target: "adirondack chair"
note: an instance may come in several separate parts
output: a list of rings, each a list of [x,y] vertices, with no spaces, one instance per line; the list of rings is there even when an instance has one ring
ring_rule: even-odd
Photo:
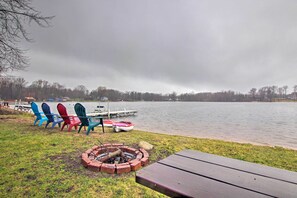
[[[68,131],[72,131],[71,130],[74,125],[75,129],[76,130],[77,130],[77,126],[79,126],[81,122],[79,118],[76,116],[74,116],[68,115],[66,108],[63,104],[59,103],[57,106],[57,109],[60,115],[64,121],[64,122],[62,126],[61,131],[63,130],[66,125],[68,127]]]
[[[51,113],[49,105],[45,103],[42,103],[42,109],[47,118],[48,118],[45,128],[48,128],[46,127],[50,124],[48,123],[52,123],[52,127],[53,129],[55,125],[58,124],[59,128],[61,126],[61,122],[63,122],[63,119],[61,118],[56,114]]]
[[[35,102],[31,102],[31,108],[33,112],[36,117],[35,122],[34,120],[34,124],[35,126],[38,121],[39,121],[38,127],[39,126],[41,126],[43,122],[48,120],[48,119],[44,114],[44,113],[39,111],[38,108],[37,104]]]
[[[84,106],[79,103],[76,103],[74,107],[76,113],[81,122],[78,132],[78,134],[83,126],[88,126],[88,128],[86,134],[87,135],[89,135],[90,131],[90,130],[94,131],[94,127],[95,127],[101,124],[102,128],[104,134],[104,129],[103,118],[101,117],[89,117],[86,115],[86,111]],[[99,118],[99,122],[98,120]]]

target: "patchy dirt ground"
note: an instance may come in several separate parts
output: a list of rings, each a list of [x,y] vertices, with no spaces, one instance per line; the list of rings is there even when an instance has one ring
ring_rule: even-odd
[[[27,114],[24,112],[15,110],[8,108],[1,107],[0,110],[0,115],[18,115]]]
[[[49,157],[53,162],[54,160],[57,164],[61,164],[61,163],[65,165],[65,170],[74,174],[83,175],[84,175],[91,178],[106,177],[114,177],[114,175],[98,172],[93,172],[85,168],[81,163],[81,154],[86,150],[77,150],[77,151],[70,153],[62,153],[62,154]]]
[[[3,121],[7,121],[16,120],[16,118],[18,122],[23,123],[28,122],[28,119],[30,119],[30,117],[22,116],[19,115],[25,115],[25,114],[29,115],[28,113],[14,110],[13,109],[5,108],[1,107],[3,108],[0,108],[0,122]]]
[[[133,171],[127,174],[110,174],[99,172],[93,172],[85,168],[81,163],[81,156],[84,151],[85,153],[85,150],[77,150],[77,151],[70,153],[63,153],[59,155],[52,156],[48,157],[52,160],[50,161],[55,161],[57,165],[62,163],[63,164],[65,165],[65,170],[74,174],[84,175],[91,178],[110,177],[126,177],[131,174],[133,175],[134,173]]]

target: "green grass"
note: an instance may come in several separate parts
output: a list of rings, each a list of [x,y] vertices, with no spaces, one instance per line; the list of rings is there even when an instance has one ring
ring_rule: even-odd
[[[18,197],[22,196],[31,197],[112,197],[162,197],[163,195],[140,185],[135,182],[135,172],[119,175],[112,175],[101,173],[96,173],[86,170],[80,163],[80,157],[81,153],[95,145],[98,145],[98,140],[104,143],[114,142],[127,144],[136,147],[140,140],[146,141],[154,145],[154,149],[150,153],[150,163],[152,163],[184,149],[192,149],[228,157],[285,169],[295,171],[297,171],[297,151],[277,147],[257,146],[249,144],[244,144],[215,140],[166,135],[135,130],[127,133],[113,133],[109,130],[104,134],[101,133],[100,127],[88,136],[74,132],[59,131],[58,129],[45,129],[42,127],[32,126],[34,118],[32,116],[22,115],[0,115],[0,197]]]

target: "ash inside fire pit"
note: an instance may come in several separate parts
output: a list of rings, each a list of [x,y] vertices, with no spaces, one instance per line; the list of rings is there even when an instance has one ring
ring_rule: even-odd
[[[116,164],[125,163],[130,161],[136,158],[136,155],[131,153],[125,152],[123,152],[120,148],[114,152],[110,153],[106,153],[100,154],[94,159],[98,161],[110,164]]]
[[[86,152],[82,154],[82,164],[87,168],[93,171],[99,171],[113,174],[114,173],[121,173],[133,171],[137,170],[143,166],[148,165],[148,160],[149,154],[143,149],[136,149],[126,146],[122,144],[105,144],[100,146],[95,146],[91,149],[87,150]]]

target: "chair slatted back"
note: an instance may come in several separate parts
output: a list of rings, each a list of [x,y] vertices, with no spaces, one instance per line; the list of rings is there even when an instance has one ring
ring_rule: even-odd
[[[57,109],[60,115],[63,119],[66,124],[71,124],[70,118],[69,118],[66,107],[62,104],[60,102],[57,106]]]
[[[82,126],[89,126],[89,121],[86,114],[85,107],[81,104],[80,103],[76,103],[74,107],[76,113],[81,122]]]
[[[38,119],[41,119],[42,117],[38,109],[38,105],[34,102],[31,102],[31,108],[33,112]]]
[[[42,103],[42,109],[47,118],[48,118],[49,122],[54,122],[54,117],[51,112],[49,105],[45,103]]]

